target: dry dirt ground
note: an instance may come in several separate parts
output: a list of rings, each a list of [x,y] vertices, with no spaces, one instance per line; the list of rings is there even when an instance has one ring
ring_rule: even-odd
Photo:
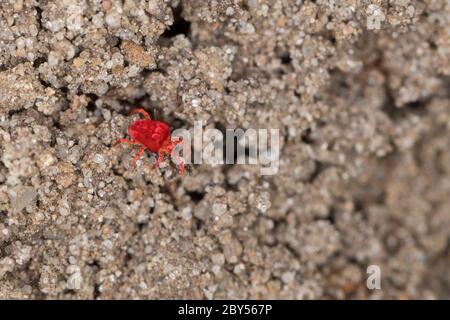
[[[43,299],[193,298],[198,299],[281,298],[285,299],[338,298],[450,298],[450,2],[446,0],[417,1],[413,0],[184,0],[0,0],[0,298]],[[154,155],[147,153],[134,169],[131,164],[135,149],[130,146],[111,147],[135,118],[127,115],[137,105],[174,128],[192,129],[194,121],[202,121],[205,128],[279,128],[281,137],[280,169],[277,175],[261,176],[257,165],[189,165],[187,177],[181,179],[175,166],[166,161],[160,169],[151,170]],[[370,265],[380,266],[382,290],[368,290],[366,269]]]

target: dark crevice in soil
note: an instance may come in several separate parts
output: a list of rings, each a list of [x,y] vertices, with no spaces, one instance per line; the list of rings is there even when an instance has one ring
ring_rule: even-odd
[[[69,295],[70,294],[76,294],[76,291],[72,289],[64,289],[63,292],[63,294]]]
[[[24,113],[28,110],[26,109],[20,109],[16,110],[12,110],[8,111],[8,118],[10,118],[15,115],[18,114]]]
[[[162,46],[167,43],[167,39],[168,40],[179,35],[185,35],[188,39],[191,31],[191,23],[183,18],[182,15],[183,8],[181,2],[177,7],[173,9],[174,22],[172,26],[168,27],[158,40],[158,44]]]
[[[177,200],[175,196],[174,195],[174,191],[167,185],[163,185],[165,186],[160,187],[160,192],[169,196],[170,200],[170,203],[174,206],[174,210],[176,211],[180,211],[179,210],[177,203]]]
[[[126,252],[124,257],[124,261],[123,264],[126,268],[128,266],[130,262],[133,258],[133,255],[131,253],[127,252]]]
[[[337,216],[336,210],[333,206],[332,208],[331,206],[328,216],[321,220],[326,220],[330,222],[333,225],[337,224],[336,223],[336,214]]]
[[[45,80],[42,79],[40,75],[38,75],[38,79],[41,84],[44,88],[49,88],[47,87],[53,88],[51,84]],[[61,88],[54,88],[59,90]]]
[[[353,199],[354,211],[355,212],[361,212],[363,211],[365,206],[367,206],[367,202],[363,201],[363,199],[355,198]]]
[[[201,219],[196,218],[194,219],[195,223],[195,230],[201,230],[204,223],[203,222]]]
[[[296,259],[300,259],[301,257],[300,255],[291,244],[287,242],[283,242],[283,245]]]
[[[139,232],[143,232],[142,231],[147,225],[147,223],[138,223],[137,225]]]
[[[43,11],[41,7],[37,6],[35,6],[36,12],[36,20],[39,26],[39,30],[42,30],[43,29],[42,20],[42,11]]]
[[[95,300],[98,299],[101,295],[101,293],[99,289],[99,286],[96,282],[94,285],[93,295],[93,299]]]
[[[419,100],[411,102],[400,107],[397,107],[395,103],[395,99],[390,89],[385,87],[386,99],[383,108],[384,111],[391,119],[396,120],[403,118],[413,113],[417,115],[422,115],[426,112],[426,108],[429,99]]]
[[[195,191],[188,191],[190,192],[186,192],[186,193],[195,204],[199,203],[204,197],[206,193],[205,192]]]
[[[390,89],[387,83],[384,84],[385,101],[383,107],[383,111],[393,120],[397,120],[403,118],[409,114],[414,113],[419,115],[423,115],[426,111],[426,107],[428,103],[431,98],[425,98],[414,101],[411,102],[399,107],[396,105],[394,92]],[[391,71],[387,70],[383,64],[383,52],[378,52],[376,57],[373,61],[369,61],[365,63],[365,70],[375,69],[379,71],[385,78],[389,80]]]
[[[95,103],[99,97],[96,94],[90,93],[86,95],[89,99],[89,101],[87,106],[87,110],[93,113],[96,111],[97,107]]]
[[[249,7],[247,3],[246,2],[242,2],[241,1],[240,6],[242,9],[242,10],[249,11]]]
[[[63,126],[61,124],[60,120],[60,116],[55,116],[51,118],[53,119],[53,125],[57,130],[61,131],[63,130]],[[56,145],[56,135],[53,135],[55,142]],[[53,138],[52,141],[53,143]]]
[[[312,131],[311,128],[308,128],[304,130],[303,131],[301,134],[301,141],[306,144],[313,144],[314,142],[314,141],[311,136],[312,135]]]
[[[59,88],[62,93],[63,93],[66,98],[67,96],[68,95],[70,91],[68,87],[63,87]]]
[[[281,61],[282,64],[286,65],[290,65],[292,61],[292,59],[289,53],[286,53],[284,54],[280,57]]]
[[[112,35],[108,35],[106,38],[106,41],[108,45],[112,48],[116,47],[116,48],[120,49],[120,46],[122,42],[122,39],[116,36]],[[81,49],[80,52],[82,51]]]
[[[328,168],[329,165],[326,164],[317,160],[315,162],[315,169],[307,181],[310,183],[314,183],[314,182],[319,175],[327,168]]]
[[[167,76],[167,71],[162,68],[158,67],[154,69],[151,69],[145,68],[140,72],[141,76],[145,79],[152,73],[160,73],[165,76]]]
[[[97,260],[93,260],[91,263],[87,263],[88,266],[93,268],[100,269],[100,266],[98,261]]]

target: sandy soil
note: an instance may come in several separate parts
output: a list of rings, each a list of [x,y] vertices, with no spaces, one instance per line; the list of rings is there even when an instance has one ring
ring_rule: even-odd
[[[62,1],[2,0],[0,10],[0,298],[41,299],[193,298],[198,299],[278,298],[289,299],[334,298],[450,298],[450,3],[445,0],[422,1],[408,0],[225,0],[221,1],[135,0],[66,0]],[[188,166],[188,176],[180,179],[176,166],[166,161],[160,169],[151,170],[154,155],[147,153],[134,169],[131,164],[135,150],[130,146],[111,147],[116,140],[123,137],[134,118],[127,115],[137,105],[172,127],[192,129],[194,121],[202,120],[205,128],[279,128],[282,137],[279,174],[261,177],[258,165]],[[366,288],[367,266],[378,265],[381,270],[381,291]]]

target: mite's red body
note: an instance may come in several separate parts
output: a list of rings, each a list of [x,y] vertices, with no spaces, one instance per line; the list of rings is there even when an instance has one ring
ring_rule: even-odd
[[[160,163],[166,155],[173,155],[177,161],[182,175],[184,176],[185,173],[184,164],[181,158],[176,154],[172,152],[173,148],[182,141],[178,139],[171,139],[169,126],[164,122],[152,120],[147,112],[142,109],[134,109],[131,114],[139,113],[143,115],[145,119],[141,119],[134,121],[128,130],[129,135],[132,137],[132,140],[124,139],[120,139],[114,144],[125,143],[141,146],[133,160],[133,165],[142,155],[146,148],[147,149],[154,153],[158,153],[158,158],[153,167],[154,168],[158,167]]]
[[[137,120],[132,124],[128,130],[129,135],[134,139],[132,140],[138,141],[148,149],[152,152],[158,153],[165,141],[169,138],[170,134],[170,129],[166,123],[159,121],[150,120]]]

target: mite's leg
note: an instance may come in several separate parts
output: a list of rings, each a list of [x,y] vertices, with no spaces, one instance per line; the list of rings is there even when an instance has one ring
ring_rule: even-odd
[[[145,148],[143,145],[136,154],[135,157],[134,157],[132,162],[134,167],[136,166],[136,163],[137,161],[142,155],[145,150]]]
[[[158,156],[158,158],[156,162],[152,167],[154,169],[156,169],[160,164],[163,159],[163,153],[160,152]]]
[[[130,114],[131,115],[138,113],[142,114],[144,118],[144,119],[148,120],[146,119],[151,119],[150,115],[143,109],[141,108],[135,108],[137,109],[133,109]]]
[[[185,176],[185,172],[184,163],[183,159],[176,153],[173,150],[175,146],[181,143],[183,143],[183,139],[180,137],[175,137],[171,139],[171,145],[169,150],[167,150],[167,153],[174,157],[178,164],[179,169],[182,176]]]
[[[183,176],[185,176],[185,172],[184,163],[183,159],[178,156],[178,154],[174,153],[172,153],[172,155],[176,160],[178,162],[178,166],[181,174]]]

